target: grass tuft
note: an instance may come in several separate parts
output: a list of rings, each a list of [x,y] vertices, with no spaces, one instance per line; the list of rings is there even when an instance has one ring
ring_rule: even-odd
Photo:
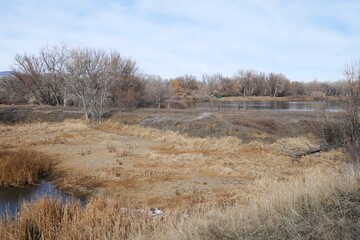
[[[31,150],[20,150],[12,151],[8,150],[0,151],[0,187],[19,187],[39,183],[40,179],[44,177],[49,173],[52,163],[52,159],[48,156],[44,154]]]

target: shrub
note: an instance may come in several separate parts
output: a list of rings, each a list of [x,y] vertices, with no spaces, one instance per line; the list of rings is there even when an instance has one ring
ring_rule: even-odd
[[[343,105],[344,112],[340,114],[333,118],[329,117],[326,113],[324,116],[324,125],[322,129],[322,136],[326,144],[333,147],[342,147],[346,149],[350,154],[355,161],[360,161],[360,61],[359,61],[350,65],[345,68],[345,75],[348,82],[347,96],[344,100]]]
[[[325,101],[326,97],[325,93],[316,91],[314,92],[312,92],[311,95],[312,96],[314,101]]]

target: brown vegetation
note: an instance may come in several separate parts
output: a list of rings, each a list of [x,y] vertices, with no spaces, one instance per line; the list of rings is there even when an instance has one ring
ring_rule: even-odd
[[[143,214],[145,210],[134,211],[133,214],[128,214],[126,210],[117,201],[106,199],[94,199],[89,202],[83,210],[78,202],[69,202],[62,204],[61,199],[52,199],[42,198],[32,203],[24,203],[15,219],[9,217],[5,220],[0,220],[0,239],[28,240],[49,239],[77,240],[86,239],[124,239],[130,235],[130,233],[151,228],[160,220],[157,219],[150,219]]]
[[[82,209],[77,202],[61,205],[60,200],[50,200],[42,199],[32,204],[25,204],[17,217],[1,221],[0,238],[17,239],[125,239],[226,239],[251,238],[264,239],[269,236],[273,238],[348,238],[358,233],[349,227],[357,224],[352,219],[358,213],[349,211],[355,206],[359,174],[357,166],[343,165],[349,157],[340,149],[304,156],[297,162],[292,161],[291,155],[305,151],[311,147],[319,147],[321,139],[311,133],[310,125],[320,123],[315,113],[286,113],[266,112],[266,118],[261,117],[265,113],[253,111],[206,113],[198,111],[166,111],[160,110],[142,110],[129,113],[120,113],[98,126],[78,119],[54,123],[31,123],[11,125],[0,125],[0,146],[9,150],[29,146],[47,154],[55,155],[59,162],[54,168],[55,183],[64,190],[89,197],[91,203]],[[151,217],[148,211],[152,207],[160,207],[164,212],[161,216]],[[202,137],[196,135],[195,128],[204,133]],[[340,208],[350,212],[345,214]]]
[[[0,239],[32,240],[39,239],[163,239],[284,239],[354,239],[360,232],[357,218],[360,211],[358,204],[360,199],[359,186],[359,167],[354,165],[343,165],[336,170],[330,170],[324,171],[319,168],[309,171],[301,179],[293,178],[286,182],[276,182],[266,179],[256,182],[256,192],[247,206],[237,202],[230,205],[198,204],[187,207],[176,207],[165,209],[160,216],[151,216],[150,208],[124,208],[121,200],[98,198],[93,198],[83,209],[77,201],[62,204],[60,199],[51,199],[41,198],[31,204],[27,203],[23,204],[18,215],[14,218],[9,217],[0,221]],[[182,197],[179,193],[176,198]]]
[[[33,150],[19,150],[15,151],[7,150],[2,150],[0,153],[0,187],[16,187],[25,186],[31,184],[35,184],[39,182],[41,178],[45,177],[49,173],[52,163],[52,159],[48,156],[42,153],[37,152]]]
[[[360,161],[360,61],[358,61],[346,66],[344,72],[346,79],[348,82],[347,97],[343,101],[343,112],[335,116],[332,116],[324,112],[322,118],[323,119],[321,128],[316,131],[327,146],[346,149],[351,154],[353,161]]]

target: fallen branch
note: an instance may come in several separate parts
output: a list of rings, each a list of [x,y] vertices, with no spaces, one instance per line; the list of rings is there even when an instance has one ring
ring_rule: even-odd
[[[309,149],[303,152],[299,153],[292,154],[290,155],[293,159],[292,161],[294,162],[296,162],[294,161],[299,162],[300,158],[307,155],[311,155],[316,153],[329,151],[331,148],[328,146],[322,146],[318,148],[315,148]]]

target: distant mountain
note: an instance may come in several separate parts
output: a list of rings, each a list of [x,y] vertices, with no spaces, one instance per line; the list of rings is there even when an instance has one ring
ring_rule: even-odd
[[[12,71],[0,71],[0,77],[11,76],[12,75]]]

